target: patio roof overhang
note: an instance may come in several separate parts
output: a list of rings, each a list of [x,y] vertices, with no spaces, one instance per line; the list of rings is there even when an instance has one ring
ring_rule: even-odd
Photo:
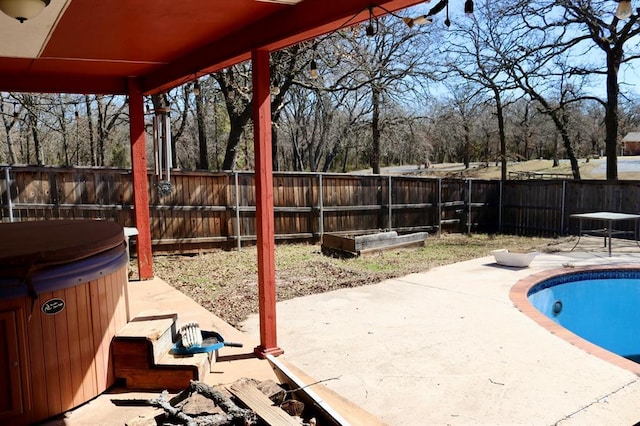
[[[0,91],[113,94],[128,94],[128,79],[135,76],[143,94],[159,93],[205,74],[248,59],[254,49],[276,50],[339,28],[347,21],[351,24],[368,18],[368,5],[375,4],[392,11],[419,3],[415,0],[342,0],[338,1],[304,0],[295,5],[291,5],[252,0],[142,0],[126,2],[95,0],[52,0],[40,15],[23,23],[0,13]],[[383,13],[382,8],[375,8],[376,13]]]
[[[147,0],[125,1],[91,0],[52,0],[40,15],[22,24],[0,12],[0,91],[128,95],[135,224],[138,229],[137,250],[140,279],[153,278],[149,209],[143,96],[163,92],[203,75],[251,58],[253,67],[253,112],[256,177],[256,208],[258,247],[258,286],[260,317],[260,344],[254,351],[259,356],[283,353],[276,341],[273,187],[271,163],[271,131],[269,53],[367,19],[370,5],[383,6],[373,9],[376,15],[421,3],[417,0],[303,0],[294,5],[255,0]]]

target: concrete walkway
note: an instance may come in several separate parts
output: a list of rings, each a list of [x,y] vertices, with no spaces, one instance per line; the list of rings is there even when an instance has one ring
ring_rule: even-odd
[[[526,425],[630,425],[640,421],[640,380],[635,374],[591,355],[552,334],[518,310],[509,299],[510,288],[519,280],[534,273],[553,268],[599,264],[640,262],[640,249],[636,246],[618,250],[614,245],[614,257],[606,257],[601,250],[539,255],[528,268],[518,270],[496,266],[492,256],[438,268],[373,285],[304,297],[278,303],[279,344],[285,351],[284,358],[317,379],[339,378],[323,384],[391,425],[474,425]],[[258,333],[257,317],[253,316],[243,324],[243,330],[254,336]]]

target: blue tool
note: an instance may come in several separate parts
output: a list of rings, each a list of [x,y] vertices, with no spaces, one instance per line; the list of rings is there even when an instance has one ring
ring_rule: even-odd
[[[186,355],[198,353],[209,353],[213,351],[216,351],[224,346],[235,347],[243,347],[243,343],[226,342],[220,334],[214,331],[207,331],[201,330],[203,341],[199,346],[193,346],[186,348],[182,343],[182,338],[179,338],[173,346],[171,353],[177,355]]]

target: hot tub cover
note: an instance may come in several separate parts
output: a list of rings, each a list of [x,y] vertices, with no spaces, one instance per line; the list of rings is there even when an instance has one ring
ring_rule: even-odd
[[[49,221],[9,223],[0,224],[0,298],[14,297],[28,294],[34,299],[42,292],[65,288],[92,280],[109,273],[126,263],[126,256],[123,228],[115,222],[92,220],[53,220]]]
[[[9,223],[0,224],[0,265],[5,266],[16,265],[69,263],[107,251],[124,243],[123,227],[114,222],[98,220],[49,220],[45,221]]]

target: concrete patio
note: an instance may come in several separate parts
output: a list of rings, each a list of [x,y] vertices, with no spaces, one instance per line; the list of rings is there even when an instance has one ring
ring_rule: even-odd
[[[455,424],[518,424],[541,425],[559,424],[630,425],[640,421],[640,383],[637,374],[596,357],[550,333],[517,309],[509,299],[509,291],[518,280],[537,272],[554,268],[602,264],[626,264],[640,261],[640,251],[637,246],[614,241],[614,255],[609,259],[601,246],[602,238],[584,239],[573,253],[563,246],[558,254],[540,254],[527,269],[498,268],[492,256],[442,267],[369,286],[342,290],[289,300],[278,304],[279,343],[285,350],[285,358],[317,379],[336,378],[323,384],[392,425]],[[256,335],[257,319],[251,317],[242,328],[249,334]]]
[[[509,297],[510,288],[522,278],[544,270],[586,265],[636,263],[640,261],[640,249],[634,244],[615,242],[614,255],[608,258],[599,239],[584,239],[576,251],[569,252],[570,246],[560,247],[557,254],[540,254],[527,269],[498,267],[491,256],[429,270],[373,285],[304,297],[278,303],[279,344],[286,352],[279,358],[301,369],[309,377],[307,381],[330,379],[312,388],[353,424],[371,425],[379,423],[377,418],[390,425],[452,424],[512,425],[517,424],[540,425],[631,425],[639,421],[640,380],[636,374],[590,354],[552,334],[517,309]],[[224,348],[213,373],[206,380],[209,384],[229,383],[240,377],[275,378],[268,363],[251,357],[252,348],[259,343],[257,317],[251,317],[243,325],[244,333],[238,331],[159,279],[129,283],[132,317],[139,313],[179,311],[179,322],[198,321],[205,328],[217,329],[227,340],[244,342],[244,349]],[[137,418],[148,419],[160,412],[154,408],[116,407],[110,402],[112,398],[151,398],[158,395],[116,391],[106,394],[49,424],[82,425],[123,424]]]

